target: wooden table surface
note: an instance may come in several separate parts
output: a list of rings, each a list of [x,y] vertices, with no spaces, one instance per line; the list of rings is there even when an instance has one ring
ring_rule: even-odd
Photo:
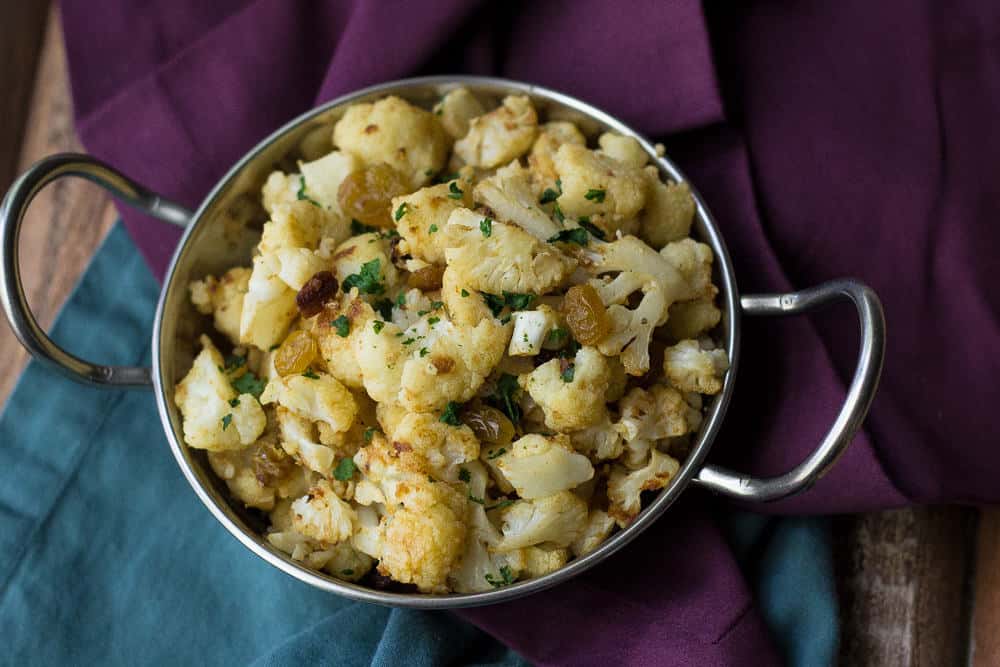
[[[966,507],[908,509],[835,519],[835,556],[842,628],[841,665],[953,665],[1000,666],[1000,510],[978,511]],[[39,158],[55,152],[81,150],[73,130],[71,102],[57,9],[44,2],[0,2],[0,89],[7,93],[0,101],[0,192],[4,192],[14,176]],[[97,187],[77,180],[61,180],[41,193],[28,214],[20,243],[25,287],[38,321],[47,327],[116,216],[112,203]],[[11,390],[28,358],[6,326],[0,323],[0,407]]]

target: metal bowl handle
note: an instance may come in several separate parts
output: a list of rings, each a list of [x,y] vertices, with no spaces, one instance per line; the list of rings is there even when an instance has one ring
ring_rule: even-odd
[[[39,161],[14,182],[0,205],[0,243],[2,247],[0,258],[0,302],[14,333],[27,350],[44,365],[74,380],[87,384],[115,388],[144,388],[152,385],[150,368],[140,367],[99,365],[81,359],[64,350],[50,339],[37,323],[26,300],[20,273],[18,241],[25,212],[36,194],[49,183],[65,176],[78,176],[95,183],[117,198],[158,219],[183,227],[191,220],[192,212],[149,191],[102,162],[81,154],[57,154]]]
[[[860,350],[854,375],[843,405],[833,424],[820,444],[807,459],[788,472],[776,477],[764,478],[750,477],[713,465],[703,467],[693,481],[715,492],[742,499],[762,502],[773,501],[807,490],[826,473],[844,451],[861,425],[868,412],[879,382],[883,363],[885,340],[885,320],[880,300],[871,288],[855,279],[842,279],[829,282],[796,293],[748,295],[741,298],[742,311],[748,315],[772,316],[804,313],[847,298],[855,304],[860,322]]]

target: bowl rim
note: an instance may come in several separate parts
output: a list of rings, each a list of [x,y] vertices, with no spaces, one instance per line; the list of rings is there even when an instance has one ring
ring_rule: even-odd
[[[500,78],[463,75],[438,75],[394,80],[352,91],[306,111],[275,130],[241,157],[205,196],[178,243],[167,270],[156,309],[152,338],[153,378],[158,412],[173,455],[191,487],[212,515],[244,546],[269,564],[309,585],[359,601],[409,608],[444,609],[480,606],[509,601],[562,583],[600,563],[640,535],[670,507],[698,474],[720,429],[733,394],[740,352],[740,300],[731,258],[718,225],[696,188],[668,157],[657,155],[654,146],[641,134],[613,116],[577,98],[543,86]],[[322,114],[369,96],[397,93],[405,98],[407,90],[421,87],[448,88],[461,86],[504,93],[523,94],[568,108],[616,132],[636,138],[658,168],[675,182],[688,184],[696,204],[695,225],[700,232],[700,240],[711,245],[715,256],[714,275],[722,308],[722,329],[730,365],[721,392],[712,398],[695,443],[669,486],[658,494],[630,525],[611,536],[590,554],[574,559],[553,573],[481,593],[435,595],[386,592],[347,582],[308,568],[271,546],[260,536],[250,530],[229,505],[207,490],[193,468],[186,446],[178,436],[181,431],[170,406],[164,384],[164,355],[160,354],[163,343],[164,314],[169,295],[175,290],[177,269],[184,259],[192,233],[206,221],[206,213],[237,176],[274,142]]]

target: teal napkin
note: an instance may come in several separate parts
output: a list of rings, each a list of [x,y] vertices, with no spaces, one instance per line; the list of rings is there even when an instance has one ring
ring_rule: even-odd
[[[198,501],[175,464],[164,437],[151,393],[104,391],[81,387],[31,362],[0,416],[0,627],[4,628],[0,661],[12,664],[152,664],[519,665],[525,662],[511,650],[449,613],[399,610],[348,601],[314,589],[270,567],[233,539]],[[776,639],[792,665],[830,665],[835,654],[837,629],[828,528],[824,520],[784,519],[726,513],[729,531]],[[150,330],[159,288],[120,223],[113,228],[54,325],[51,337],[78,355],[105,363],[150,365]]]

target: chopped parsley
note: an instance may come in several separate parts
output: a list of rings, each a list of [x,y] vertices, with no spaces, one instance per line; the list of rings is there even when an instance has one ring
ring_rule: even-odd
[[[493,294],[483,292],[482,295],[484,301],[491,311],[494,317],[497,317],[503,309],[505,305],[503,298]]]
[[[350,330],[350,321],[346,315],[341,315],[329,323],[331,328],[335,328],[338,336],[345,338],[349,336]]]
[[[508,373],[503,373],[499,378],[494,392],[491,397],[493,400],[514,424],[519,423],[521,416],[521,410],[516,398],[517,394],[520,390],[516,376]]]
[[[232,412],[223,416],[221,420],[222,426],[223,432],[228,428],[232,421],[233,417]]]
[[[433,326],[440,321],[439,317],[434,316],[429,318],[428,319],[427,321],[429,326]]]
[[[575,364],[569,364],[562,372],[560,376],[564,383],[569,383],[573,381],[575,374]]]
[[[548,340],[553,343],[558,343],[568,336],[569,333],[567,329],[557,327],[551,330],[548,335]]]
[[[563,358],[570,358],[574,357],[581,347],[579,343],[571,338],[568,344],[558,351],[558,357]]]
[[[444,305],[444,301],[432,301],[430,305],[432,310],[437,310],[441,309]]]
[[[509,499],[504,499],[496,504],[485,508],[487,512],[488,511],[505,508],[513,504],[516,501]]]
[[[395,302],[397,307],[401,308],[405,307],[406,303],[406,297],[405,293],[401,292],[402,293],[398,294]]]
[[[422,317],[432,311],[429,310],[421,310],[417,311],[417,317]]]
[[[322,206],[315,200],[310,197],[306,194],[306,185],[304,176],[299,175],[299,187],[296,193],[297,200],[306,201],[318,207],[322,208]]]
[[[228,401],[228,402],[231,407],[236,407],[240,405],[240,401],[239,398],[234,398]]]
[[[373,323],[373,331],[378,335],[382,330],[384,328],[385,322],[376,319]]]
[[[455,172],[450,173],[444,173],[439,175],[436,179],[436,183],[441,184],[451,181],[459,179],[459,173]]]
[[[469,492],[468,499],[471,501],[481,505],[485,505],[485,500],[482,498],[475,496],[470,493]]]
[[[606,236],[604,231],[592,223],[590,221],[588,217],[582,217],[578,219],[578,224],[589,232],[595,237],[601,240],[605,240]]]
[[[246,357],[238,355],[228,355],[225,359],[224,364],[225,362],[224,372],[228,372],[243,367],[246,363]]]
[[[487,460],[493,460],[506,453],[506,448],[500,448],[496,450],[491,450],[487,456]]]
[[[458,403],[453,401],[449,401],[444,411],[439,419],[440,422],[455,426],[461,425],[461,422],[458,416],[458,413],[462,406]]]
[[[428,229],[428,234],[433,234],[439,231],[438,225],[435,224],[431,224]]]
[[[468,297],[470,293],[465,289],[463,288],[460,293],[461,297],[466,298],[464,297]]]
[[[399,222],[403,216],[405,216],[408,211],[408,205],[405,201],[399,205],[394,214],[394,218],[396,222]]]
[[[500,319],[500,323],[504,325],[511,321],[511,316],[512,315],[508,314],[501,318]]]
[[[350,225],[350,229],[352,236],[354,236],[377,231],[377,228],[363,223],[357,220],[352,218]]]
[[[565,222],[565,216],[562,211],[557,201],[553,209],[553,215],[556,220],[561,224]]]
[[[268,349],[270,350],[268,351],[273,351],[277,350],[280,346],[280,344],[276,344],[278,343],[271,345]]]
[[[491,218],[486,217],[480,221],[479,225],[481,233],[484,237],[489,238],[492,234],[492,226],[493,222]]]
[[[586,246],[589,241],[589,235],[586,229],[580,227],[562,230],[555,235],[547,239],[549,243],[560,242],[571,243],[575,243],[581,246]]]
[[[585,199],[596,202],[597,203],[601,203],[605,201],[606,191],[603,189],[590,189],[584,194]]]
[[[391,320],[393,303],[388,299],[384,298],[373,302],[373,307],[381,316],[383,320]]]
[[[347,576],[351,576],[355,573],[353,569],[343,569],[341,572],[342,575]]]
[[[231,382],[232,387],[241,394],[249,394],[259,399],[267,384],[267,379],[259,378],[252,372],[248,371]]]
[[[485,574],[485,581],[495,588],[503,587],[514,583],[515,579],[510,567],[506,565],[499,568],[499,577],[495,577],[490,573]]]
[[[369,427],[364,431],[363,436],[365,442],[370,443],[372,439],[376,429],[373,427]]]
[[[427,356],[425,355],[429,354],[429,349],[425,347],[419,350],[419,355],[421,358]]]
[[[409,337],[402,341],[403,346],[404,345],[409,345],[415,342],[417,338]]]
[[[352,288],[357,287],[360,293],[379,295],[385,291],[385,287],[381,282],[381,260],[377,258],[363,264],[359,273],[349,275],[343,280],[342,288],[345,293],[349,292]]]
[[[469,483],[471,480],[471,474],[466,468],[462,467],[459,471],[459,479],[464,482]]]
[[[536,297],[534,294],[526,293],[514,293],[505,291],[503,294],[505,303],[513,310],[523,310],[528,309]]]
[[[347,481],[351,479],[355,473],[356,467],[352,458],[343,458],[338,464],[333,473],[335,479],[339,481]]]
[[[314,379],[319,379],[320,376],[314,372],[311,368],[307,368],[307,370],[302,373],[302,376],[310,379],[316,380]]]
[[[554,202],[562,194],[561,179],[557,179],[555,183],[557,189],[546,188],[543,193],[540,199],[540,203],[543,204]]]
[[[463,190],[459,188],[456,181],[452,181],[449,186],[449,190],[448,197],[454,199],[462,199],[464,192]]]

